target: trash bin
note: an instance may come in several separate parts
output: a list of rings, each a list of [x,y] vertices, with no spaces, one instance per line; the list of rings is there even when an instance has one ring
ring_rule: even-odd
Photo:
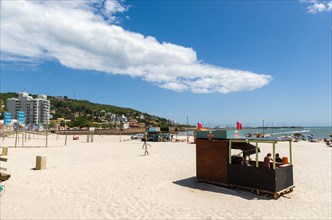
[[[288,157],[283,157],[282,160],[283,164],[288,164]]]

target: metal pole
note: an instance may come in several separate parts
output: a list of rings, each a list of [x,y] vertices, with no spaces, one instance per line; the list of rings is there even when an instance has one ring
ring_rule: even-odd
[[[22,148],[24,145],[24,133],[22,133]]]
[[[231,160],[231,144],[232,146],[231,142],[233,141],[229,140],[229,163],[230,165],[232,161]]]
[[[264,135],[264,119],[263,121],[263,137]]]
[[[285,136],[284,129],[284,125],[283,123],[282,130],[283,136]]]
[[[273,169],[277,168],[276,167],[275,158],[275,142],[273,142],[273,158],[272,156],[273,160]]]
[[[258,143],[256,140],[255,146],[257,146],[255,148],[256,152],[255,150],[256,156],[256,167],[258,168],[259,167],[258,158]]]
[[[67,133],[66,131],[65,142],[65,147],[67,143]]]
[[[292,143],[293,142],[289,141],[290,155],[290,164],[292,164]]]

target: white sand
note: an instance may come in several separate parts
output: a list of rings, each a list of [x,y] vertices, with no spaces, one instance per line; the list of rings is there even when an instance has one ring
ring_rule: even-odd
[[[6,183],[6,191],[1,197],[0,219],[331,219],[331,149],[322,143],[293,142],[294,182],[296,187],[292,193],[275,200],[270,196],[258,196],[246,190],[235,190],[227,188],[211,186],[193,181],[196,174],[195,163],[195,145],[183,143],[151,143],[150,156],[143,156],[142,141],[120,141],[119,136],[94,136],[94,143],[87,143],[86,136],[80,136],[80,140],[74,141],[69,135],[67,146],[64,146],[64,135],[57,140],[53,134],[49,139],[49,148],[9,148],[8,161],[5,165],[12,176]],[[47,156],[47,169],[38,171],[34,170],[37,156]],[[288,143],[277,143],[277,151],[282,155],[288,155]],[[24,145],[37,146],[45,145],[45,141],[40,135],[39,139],[27,141]],[[272,151],[271,145],[261,145],[262,155]],[[7,138],[0,146],[13,145],[14,138]],[[123,140],[130,136],[122,136]]]

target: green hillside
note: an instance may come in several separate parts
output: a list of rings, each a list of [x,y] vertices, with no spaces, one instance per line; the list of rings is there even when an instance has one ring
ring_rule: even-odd
[[[65,96],[64,97],[54,96],[47,96],[47,98],[51,103],[51,113],[54,119],[61,118],[71,120],[74,122],[79,120],[91,123],[95,122],[98,123],[105,121],[110,113],[120,116],[123,115],[129,119],[127,120],[135,120],[139,123],[145,123],[146,125],[163,126],[174,126],[171,120],[164,118],[148,114],[134,109],[121,107],[110,105],[93,103],[87,100],[83,100],[71,99]],[[6,103],[8,98],[16,98],[18,94],[14,93],[0,93],[0,114],[1,112],[0,119],[3,119],[3,112],[6,111]],[[37,95],[29,94],[33,97],[37,97]]]

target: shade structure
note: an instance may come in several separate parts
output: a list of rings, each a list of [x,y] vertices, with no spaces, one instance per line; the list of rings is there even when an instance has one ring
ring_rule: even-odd
[[[253,138],[249,139],[241,138],[222,139],[204,138],[198,138],[196,141],[196,176],[198,181],[229,187],[236,187],[253,190],[259,194],[259,192],[265,192],[274,195],[274,198],[278,198],[282,194],[292,191],[294,187],[293,178],[292,152],[291,149],[291,139],[263,138]],[[260,150],[258,147],[258,143],[272,143],[273,156],[275,152],[275,144],[279,141],[289,141],[290,147],[290,163],[281,163],[271,162],[271,169],[265,168],[263,165],[263,161],[258,161],[258,154]],[[231,155],[233,149],[237,149],[241,150],[242,156],[236,155]],[[256,160],[246,160],[246,156],[251,155],[252,154],[256,154]],[[204,135],[199,136],[204,137]],[[254,143],[254,145],[249,143]]]

